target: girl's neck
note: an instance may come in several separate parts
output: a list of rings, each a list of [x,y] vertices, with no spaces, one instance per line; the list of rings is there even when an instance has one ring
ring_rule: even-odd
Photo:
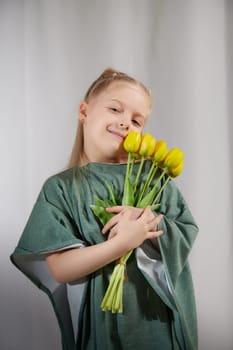
[[[122,154],[111,159],[100,160],[94,159],[90,159],[84,152],[80,159],[79,165],[82,166],[84,166],[90,163],[103,163],[116,164],[122,164],[127,163],[127,154]]]

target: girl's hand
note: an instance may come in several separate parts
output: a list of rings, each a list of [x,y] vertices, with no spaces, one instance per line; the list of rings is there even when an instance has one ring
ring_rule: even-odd
[[[106,212],[107,210],[109,213],[113,213],[117,214],[113,216],[105,225],[102,230],[102,233],[105,234],[115,226],[118,222],[121,217],[122,214],[127,211],[130,213],[130,218],[133,219],[138,219],[142,214],[144,210],[144,209],[127,206],[114,206],[112,207],[106,208]],[[113,237],[112,236],[110,231],[109,238]],[[153,215],[152,220],[154,216],[154,215],[152,214]]]
[[[157,226],[162,219],[163,215],[154,216],[153,212],[151,211],[151,207],[147,207],[145,210],[143,209],[128,207],[121,207],[121,209],[118,207],[112,207],[113,212],[118,212],[117,217],[110,219],[103,229],[103,233],[106,233],[110,228],[111,230],[108,238],[113,238],[118,241],[118,244],[123,245],[124,249],[128,250],[133,249],[141,245],[145,240],[150,239],[154,239],[160,236],[164,232],[161,230],[157,230]]]

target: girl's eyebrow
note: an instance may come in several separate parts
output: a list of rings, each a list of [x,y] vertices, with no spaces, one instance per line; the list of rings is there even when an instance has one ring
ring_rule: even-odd
[[[110,101],[117,102],[122,105],[124,104],[120,101],[120,100],[112,98],[111,100],[110,98]]]
[[[146,120],[146,116],[143,114],[139,112],[137,112],[136,111],[135,116],[140,118]],[[120,104],[122,107],[124,105],[123,102],[120,101],[120,100],[113,98],[109,100],[115,102],[116,102]]]

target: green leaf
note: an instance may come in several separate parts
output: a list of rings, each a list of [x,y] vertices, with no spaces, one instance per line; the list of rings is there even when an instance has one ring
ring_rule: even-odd
[[[134,201],[135,199],[135,203],[137,203],[140,197],[140,195],[142,191],[144,186],[144,182],[142,182],[137,186],[137,190],[136,188],[134,195],[135,197]]]
[[[113,200],[111,200],[107,198],[105,199],[101,199],[97,197],[95,197],[96,205],[100,206],[101,207],[106,207],[104,208],[110,207],[114,205],[112,201]]]
[[[107,212],[105,207],[98,205],[90,205],[90,207],[97,218],[99,219],[103,226],[115,215]]]
[[[125,182],[124,191],[122,201],[122,205],[133,206],[134,204],[134,198],[133,187],[131,183],[129,178],[127,178]]]
[[[112,205],[117,205],[115,193],[113,189],[113,185],[112,187],[107,181],[105,184],[109,192],[111,200]]]
[[[153,205],[152,204],[151,210],[153,211],[157,211],[161,205],[162,204],[158,203]]]
[[[155,196],[156,194],[157,188],[155,187],[153,187],[151,191],[143,198],[142,199],[138,204],[137,202],[137,207],[140,208],[146,208],[147,206],[152,204]]]

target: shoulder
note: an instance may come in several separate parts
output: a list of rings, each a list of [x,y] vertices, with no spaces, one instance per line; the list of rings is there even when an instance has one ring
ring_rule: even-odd
[[[160,202],[162,211],[166,212],[170,210],[174,211],[179,210],[186,210],[184,209],[188,206],[187,205],[186,201],[180,189],[175,182],[171,179],[166,186],[161,196]]]
[[[184,198],[183,195],[180,189],[176,183],[175,183],[173,179],[170,179],[170,180],[165,188],[165,189],[164,193],[169,197],[171,197],[177,200],[182,200],[183,202]]]
[[[45,182],[45,185],[48,184],[57,182],[62,181],[70,181],[73,177],[75,173],[76,173],[78,168],[70,168],[56,173],[48,177]]]
[[[77,181],[79,171],[77,167],[73,168],[70,168],[55,174],[46,179],[44,183],[42,188],[42,192],[46,194],[54,194],[56,193],[69,191]]]

